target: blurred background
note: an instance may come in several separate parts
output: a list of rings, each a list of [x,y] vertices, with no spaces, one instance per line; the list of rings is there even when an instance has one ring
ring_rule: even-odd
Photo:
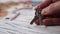
[[[53,26],[49,27],[41,26],[42,25],[37,26],[36,24],[30,25],[31,20],[34,18],[35,14],[35,9],[34,11],[35,6],[36,6],[44,0],[0,0],[0,34],[60,34],[60,27],[58,26]]]

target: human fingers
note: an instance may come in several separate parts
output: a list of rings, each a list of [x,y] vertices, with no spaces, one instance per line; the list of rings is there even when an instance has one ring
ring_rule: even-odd
[[[52,4],[51,4],[47,7],[42,10],[41,14],[44,15],[49,15],[56,14],[60,14],[60,1],[57,2]]]
[[[53,26],[60,25],[60,18],[48,18],[43,20],[43,24],[47,26]]]

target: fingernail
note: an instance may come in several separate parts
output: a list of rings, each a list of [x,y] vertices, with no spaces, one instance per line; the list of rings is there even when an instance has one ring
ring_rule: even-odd
[[[40,14],[45,15],[47,14],[46,10],[42,10],[42,13]]]
[[[43,22],[44,25],[46,25],[50,24],[51,20],[47,19],[44,19]]]
[[[46,20],[44,18],[43,23],[44,23],[48,20]]]

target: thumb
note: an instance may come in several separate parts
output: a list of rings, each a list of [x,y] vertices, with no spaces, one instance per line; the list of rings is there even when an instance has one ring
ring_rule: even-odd
[[[51,0],[46,0],[42,2],[37,6],[36,5],[35,10],[43,9],[44,8],[48,6],[51,2]]]

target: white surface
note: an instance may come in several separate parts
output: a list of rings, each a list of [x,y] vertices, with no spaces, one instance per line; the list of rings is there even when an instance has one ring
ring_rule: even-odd
[[[20,11],[21,15],[19,16],[17,17],[19,18],[17,18],[13,21],[8,20],[4,19],[0,20],[0,34],[60,34],[60,26],[55,26],[45,28],[47,27],[44,27],[38,26],[34,24],[32,25],[30,25],[30,21],[32,20],[34,15],[34,11],[32,9],[28,10],[30,9],[26,10],[27,9],[23,10]],[[11,19],[12,15],[12,13],[10,16]]]

